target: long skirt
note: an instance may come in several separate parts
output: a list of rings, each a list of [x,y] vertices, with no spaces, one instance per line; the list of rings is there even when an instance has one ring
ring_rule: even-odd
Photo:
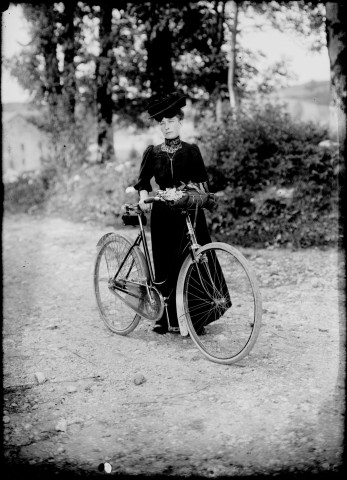
[[[151,233],[153,260],[154,264],[156,282],[162,282],[158,287],[165,298],[169,297],[167,302],[168,306],[169,325],[176,328],[178,324],[176,306],[176,289],[177,281],[180,269],[187,255],[190,254],[188,246],[189,242],[185,217],[180,210],[173,210],[165,204],[160,202],[154,202],[151,215]],[[197,241],[201,246],[211,242],[211,238],[207,227],[205,215],[203,209],[198,210],[195,230]],[[205,319],[204,324],[210,323],[218,318],[214,313],[211,318]],[[166,325],[168,321],[165,314],[159,323]],[[221,274],[222,281],[224,285],[221,285],[222,291],[226,289],[224,278]],[[194,210],[190,215],[192,223],[194,222],[195,214]]]

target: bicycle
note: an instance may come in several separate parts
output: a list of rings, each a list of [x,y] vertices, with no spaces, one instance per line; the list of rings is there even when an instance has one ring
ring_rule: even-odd
[[[211,361],[222,364],[232,364],[244,358],[253,348],[259,333],[261,322],[261,296],[255,275],[244,256],[235,248],[223,242],[212,242],[203,246],[198,245],[189,210],[182,210],[187,226],[188,245],[186,257],[181,267],[177,282],[176,293],[176,302],[179,330],[182,336],[189,335],[202,354]],[[140,227],[136,238],[133,242],[125,236],[114,232],[108,233],[101,237],[97,244],[97,253],[94,269],[94,287],[97,305],[102,319],[111,332],[125,336],[134,330],[142,318],[153,321],[160,319],[169,300],[160,293],[160,283],[156,282],[144,228],[145,217],[138,204],[126,204],[126,215],[133,219],[130,224]],[[158,197],[150,197],[146,202],[158,201]]]

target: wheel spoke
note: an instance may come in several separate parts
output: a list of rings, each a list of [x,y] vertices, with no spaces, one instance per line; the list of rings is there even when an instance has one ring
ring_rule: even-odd
[[[131,245],[129,241],[121,235],[114,234],[106,239],[105,243],[99,252],[96,260],[94,278],[94,284],[97,303],[100,314],[106,325],[114,332],[123,335],[127,334],[135,328],[139,322],[140,318],[133,309],[121,299],[126,299],[128,293],[117,290],[116,293],[112,290],[112,282],[125,256]],[[136,282],[145,277],[144,268],[138,255],[135,249],[130,255],[124,263],[117,276],[117,280],[131,280]]]
[[[244,257],[235,249],[225,244],[214,243],[206,246],[201,249],[200,261],[196,263],[190,261],[186,268],[182,289],[184,309],[190,334],[199,348],[210,360],[222,363],[232,363],[244,357],[253,346],[259,331],[261,315],[261,299],[254,275]],[[203,326],[206,334],[198,336]]]

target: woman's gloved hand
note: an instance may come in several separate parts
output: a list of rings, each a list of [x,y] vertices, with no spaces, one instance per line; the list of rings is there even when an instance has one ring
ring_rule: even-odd
[[[150,197],[149,196],[148,192],[145,190],[141,190],[140,193],[139,207],[140,207],[142,211],[146,213],[151,211],[152,205],[151,203],[144,203],[144,199],[145,200]]]

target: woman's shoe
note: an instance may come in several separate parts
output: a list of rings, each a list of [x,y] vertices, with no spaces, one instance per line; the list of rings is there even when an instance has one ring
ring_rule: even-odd
[[[206,335],[206,332],[205,327],[203,327],[195,332],[198,334],[196,335],[201,336]]]
[[[180,329],[177,325],[177,327],[169,327],[168,329],[169,333],[179,334],[180,333]]]
[[[168,330],[167,326],[159,324],[157,326],[156,324],[152,330],[154,333],[161,334],[165,334],[169,331]]]

